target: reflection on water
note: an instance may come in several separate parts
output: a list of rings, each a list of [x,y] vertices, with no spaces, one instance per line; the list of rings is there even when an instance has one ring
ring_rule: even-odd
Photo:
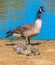
[[[23,11],[21,10],[25,8],[23,7],[25,4],[26,3],[25,0],[0,0],[0,20],[5,20],[9,18],[7,16],[10,14],[14,14],[12,13],[17,14],[18,10],[20,12],[21,11]],[[55,12],[55,0],[43,0],[45,1],[41,0],[36,0],[38,1],[46,6],[47,9],[48,7],[48,11],[51,12]],[[17,16],[10,16],[16,18],[20,16],[15,15]],[[33,2],[34,2],[34,1],[33,0]]]
[[[44,4],[47,9],[48,13],[52,13],[55,12],[55,0],[37,0],[41,3]]]
[[[7,0],[3,1],[5,0],[0,0],[0,14],[6,14],[7,12]]]
[[[22,9],[22,8],[20,10],[20,7],[22,7],[25,5],[24,0],[0,0],[0,20],[4,20],[7,19],[8,14],[11,13],[16,13]]]
[[[7,4],[7,0],[3,1],[5,0],[0,0],[0,20],[6,19],[5,14],[7,14],[7,7],[8,9]]]
[[[24,7],[25,3],[25,0],[0,0],[0,33],[8,31],[6,30],[9,29],[12,23],[14,23],[14,22],[16,19],[16,18],[20,18],[24,16],[20,16],[19,17],[18,12],[20,13]],[[13,21],[11,20],[15,20]],[[8,24],[9,24],[9,25],[8,26]]]

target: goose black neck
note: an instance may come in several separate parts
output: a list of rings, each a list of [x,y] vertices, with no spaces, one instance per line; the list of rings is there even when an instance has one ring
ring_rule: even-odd
[[[42,12],[38,11],[36,18],[36,19],[40,19],[40,16]]]

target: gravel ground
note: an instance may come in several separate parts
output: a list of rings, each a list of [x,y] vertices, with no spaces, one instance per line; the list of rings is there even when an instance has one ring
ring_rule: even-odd
[[[32,45],[27,47],[30,48],[32,47],[30,46],[34,47],[34,48],[39,50],[40,51],[40,55],[36,55],[28,56],[20,54],[17,54],[13,48],[14,47],[11,45],[15,44],[24,44],[25,42],[25,40],[13,40],[5,39],[1,39],[0,42],[0,65],[55,65],[55,41],[53,40],[31,40],[31,44],[29,45]],[[10,45],[12,46],[7,46],[7,44],[12,44]]]

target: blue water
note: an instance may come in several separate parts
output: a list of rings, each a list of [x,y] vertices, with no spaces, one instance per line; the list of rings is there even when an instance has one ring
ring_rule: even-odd
[[[5,38],[6,34],[7,31],[11,30],[23,25],[28,24],[33,24],[34,23],[36,18],[36,14],[39,8],[39,7],[43,6],[46,11],[47,12],[42,13],[41,18],[43,22],[42,23],[42,28],[40,34],[32,38],[33,39],[55,39],[55,12],[51,13],[48,13],[46,6],[40,2],[36,0],[32,1],[34,0],[26,0],[28,1],[23,0],[25,3],[25,4],[18,6],[12,5],[15,6],[15,10],[16,10],[18,11],[14,12],[11,6],[11,1],[9,2],[7,2],[7,8],[8,6],[7,10],[8,10],[6,14],[0,14],[0,16],[5,16],[6,18],[7,19],[0,20],[0,38]],[[22,1],[22,0],[21,0],[21,1]]]

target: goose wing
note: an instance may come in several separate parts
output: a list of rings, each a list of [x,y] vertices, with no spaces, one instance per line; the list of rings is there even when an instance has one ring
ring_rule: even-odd
[[[33,24],[27,24],[29,25],[25,25],[17,28],[13,30],[9,31],[6,33],[8,35],[5,37],[8,37],[12,35],[14,33],[18,34],[22,34],[24,32],[28,30],[30,30],[34,27]]]
[[[21,26],[20,29],[23,33],[24,32],[28,30],[31,30],[34,26],[34,24],[29,24],[27,25]]]

